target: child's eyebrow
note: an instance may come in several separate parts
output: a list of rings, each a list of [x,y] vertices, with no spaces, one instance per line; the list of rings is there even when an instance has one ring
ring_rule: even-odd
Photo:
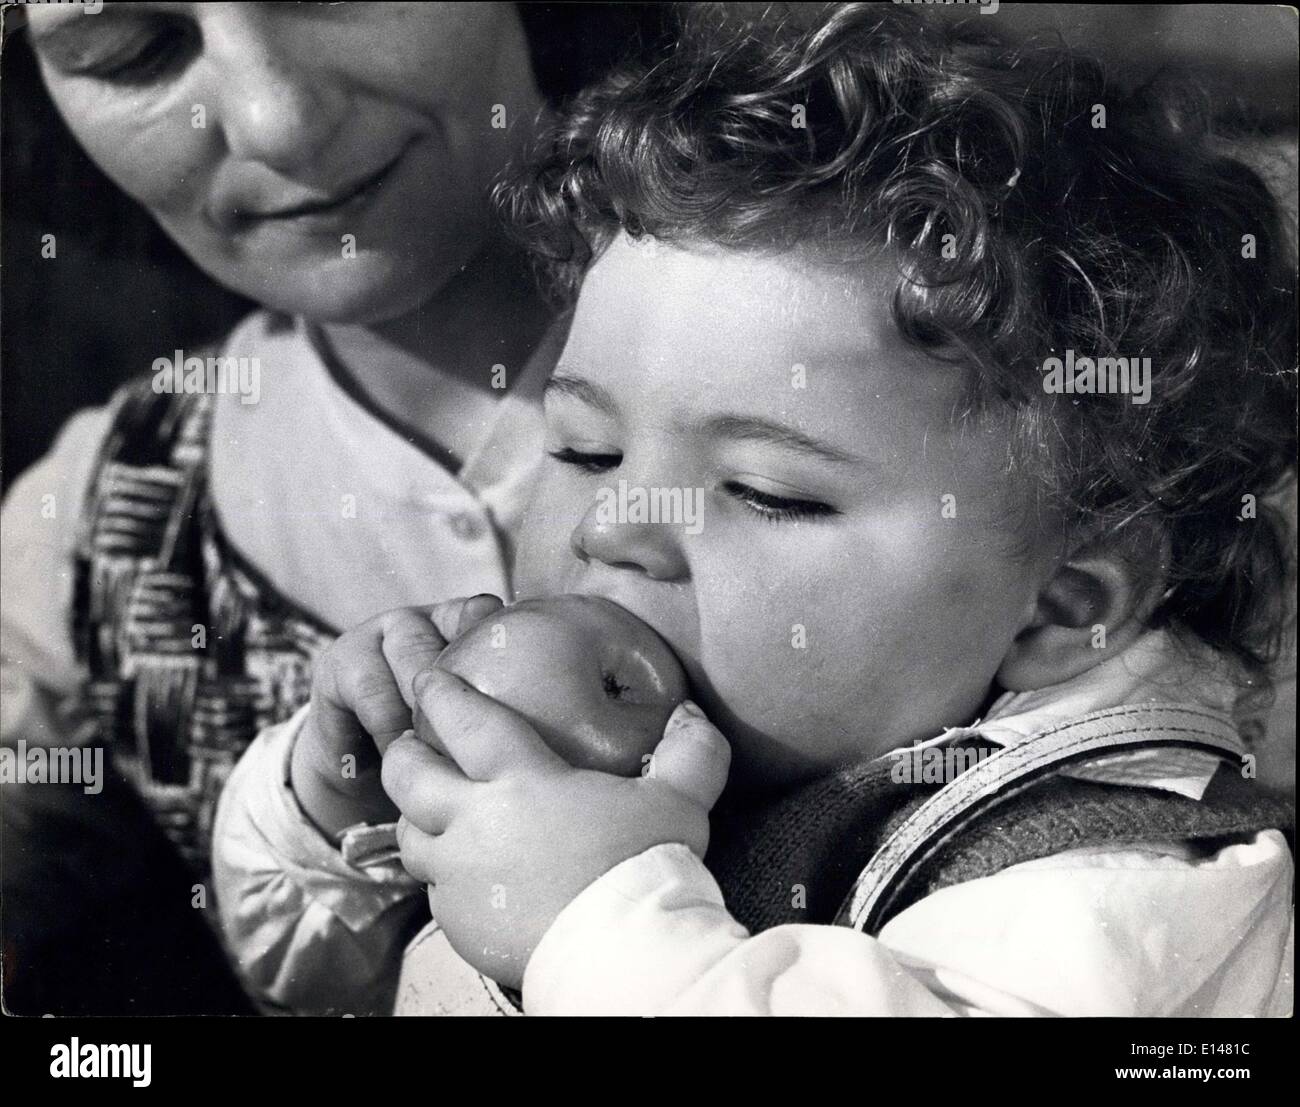
[[[618,418],[619,413],[617,405],[610,394],[601,386],[585,379],[566,375],[556,372],[548,381],[544,390],[544,398],[554,394],[568,396],[595,408],[611,418]]]
[[[811,437],[787,425],[752,416],[720,415],[709,418],[699,426],[700,431],[708,436],[769,443],[791,449],[829,462],[841,464],[862,463],[863,458]]]
[[[862,463],[864,458],[811,437],[789,426],[759,417],[724,414],[708,418],[695,429],[706,437],[761,442],[784,447],[830,462],[840,464]],[[558,373],[550,378],[545,389],[545,395],[558,394],[573,398],[594,408],[611,418],[619,418],[618,406],[608,391],[596,383],[577,377]]]

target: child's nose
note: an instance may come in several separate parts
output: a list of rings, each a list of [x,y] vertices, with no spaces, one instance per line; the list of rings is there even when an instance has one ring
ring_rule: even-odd
[[[638,572],[654,580],[679,581],[688,577],[688,568],[681,543],[681,525],[662,522],[629,522],[611,518],[599,501],[591,506],[582,520],[570,535],[570,547],[582,562],[597,560],[611,567]]]

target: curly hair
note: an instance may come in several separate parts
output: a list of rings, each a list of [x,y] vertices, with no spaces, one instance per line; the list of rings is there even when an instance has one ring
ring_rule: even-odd
[[[812,248],[849,258],[886,248],[899,263],[891,316],[914,346],[967,367],[970,387],[959,417],[1007,419],[1008,473],[1032,487],[1035,516],[1056,520],[1065,541],[1110,543],[1162,585],[1146,609],[1148,624],[1188,630],[1259,677],[1286,638],[1283,595],[1292,560],[1284,525],[1264,499],[1292,477],[1296,444],[1295,277],[1283,214],[1260,175],[1225,150],[1196,95],[1162,82],[1124,93],[1108,84],[1100,64],[1055,42],[1010,43],[989,30],[987,20],[935,21],[895,7],[827,4],[814,17],[740,18],[721,5],[697,5],[674,51],[654,64],[620,72],[576,98],[527,166],[498,188],[499,208],[566,296],[575,294],[586,267],[618,233],[744,249]],[[1151,359],[1151,403],[1120,394],[1059,395],[1044,390],[1043,361],[1070,349],[1094,358],[1136,353]]]

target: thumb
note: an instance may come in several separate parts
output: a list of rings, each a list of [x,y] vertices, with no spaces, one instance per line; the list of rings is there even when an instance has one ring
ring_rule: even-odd
[[[725,738],[692,701],[686,700],[676,708],[666,724],[663,738],[655,750],[646,775],[673,788],[696,802],[708,812],[721,795],[729,774],[731,751]]]

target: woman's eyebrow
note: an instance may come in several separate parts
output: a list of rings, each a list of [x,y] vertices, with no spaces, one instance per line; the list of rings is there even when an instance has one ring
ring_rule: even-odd
[[[711,438],[716,437],[761,442],[784,447],[826,461],[839,464],[862,463],[864,458],[809,436],[787,425],[758,417],[725,414],[712,417],[700,424],[699,431]]]
[[[78,9],[67,7],[50,9],[50,14],[34,20],[29,17],[27,23],[29,35],[34,43],[43,45],[67,36],[77,25],[77,21],[83,16]]]
[[[120,4],[106,4],[96,12],[85,12],[81,4],[64,4],[43,6],[41,18],[34,19],[28,18],[28,32],[34,45],[44,47],[52,44],[71,43],[93,38],[109,20],[119,23],[123,19],[141,16],[137,4]],[[92,22],[83,22],[88,15]]]

